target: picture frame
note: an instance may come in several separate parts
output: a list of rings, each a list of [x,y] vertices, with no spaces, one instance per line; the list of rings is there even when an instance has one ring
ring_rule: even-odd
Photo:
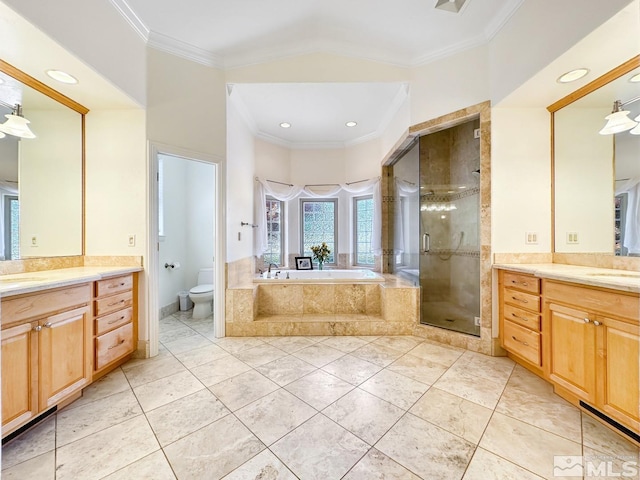
[[[312,270],[313,268],[312,258],[310,257],[295,257],[296,270]]]

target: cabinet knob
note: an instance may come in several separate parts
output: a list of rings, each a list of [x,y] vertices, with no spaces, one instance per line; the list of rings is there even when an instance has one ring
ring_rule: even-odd
[[[42,330],[42,326],[38,325],[34,327],[33,330],[34,331],[38,332]]]
[[[598,321],[595,321],[592,323],[596,326],[600,326],[601,324],[602,323]]]
[[[584,318],[584,323],[590,323],[590,319],[588,318]]]
[[[52,327],[52,323],[48,322],[44,324],[43,327],[47,328],[51,328]]]

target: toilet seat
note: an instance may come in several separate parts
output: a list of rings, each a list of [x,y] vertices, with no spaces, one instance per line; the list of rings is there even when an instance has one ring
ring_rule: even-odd
[[[190,289],[190,293],[193,294],[204,294],[208,293],[213,292],[214,286],[210,284],[205,284],[201,285],[198,285]]]

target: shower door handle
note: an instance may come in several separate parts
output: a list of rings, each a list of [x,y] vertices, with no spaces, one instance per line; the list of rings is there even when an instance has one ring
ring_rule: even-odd
[[[430,250],[430,236],[428,233],[424,233],[422,239],[422,247],[423,253],[428,253]]]

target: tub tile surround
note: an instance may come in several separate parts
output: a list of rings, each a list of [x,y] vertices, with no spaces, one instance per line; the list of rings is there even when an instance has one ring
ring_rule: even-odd
[[[534,374],[504,358],[493,358],[412,336],[210,338],[200,334],[200,326],[187,315],[176,314],[161,320],[161,333],[193,327],[190,356],[175,351],[172,341],[161,345],[158,358],[132,360],[89,387],[84,397],[59,411],[32,430],[3,446],[2,478],[13,479],[127,479],[131,478],[188,479],[320,478],[324,480],[419,479],[473,480],[553,478],[553,455],[586,455],[597,461],[609,461],[620,472],[623,460],[638,459],[639,449],[554,394]],[[468,371],[476,377],[475,384],[483,384],[491,378],[494,399],[489,407],[483,397],[470,395],[472,384],[464,391],[453,391],[449,385],[465,384]],[[136,396],[137,391],[154,390],[163,381],[176,395],[155,403]],[[103,415],[99,423],[83,421],[84,414],[99,408]],[[430,376],[424,376],[425,365],[430,365]],[[278,359],[272,360],[275,349],[280,351]],[[253,367],[242,359],[261,364]],[[264,364],[257,352],[264,352]],[[377,365],[361,358],[379,361]]]
[[[376,335],[411,334],[418,321],[418,305],[419,289],[409,283],[392,275],[385,275],[385,282],[372,284],[347,284],[343,283],[309,284],[250,284],[227,289],[226,310],[226,335],[231,336],[332,335]]]

